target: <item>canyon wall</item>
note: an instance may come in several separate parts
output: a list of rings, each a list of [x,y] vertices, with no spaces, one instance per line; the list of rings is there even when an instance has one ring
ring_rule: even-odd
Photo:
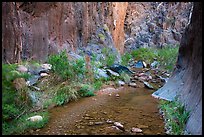
[[[141,47],[152,47],[161,48],[170,45],[174,46],[175,45],[179,45],[181,37],[182,34],[189,21],[189,15],[191,10],[192,4],[192,2],[129,2],[128,5],[126,17],[125,22],[125,40],[124,44],[125,52],[130,52],[128,51],[134,50]]]
[[[185,105],[186,110],[190,111],[190,116],[185,127],[187,132],[194,135],[202,135],[202,4],[198,2],[194,2],[193,8],[192,17],[184,33],[183,33],[180,45],[178,59],[176,64],[176,68],[172,76],[164,86],[157,91],[153,93],[153,96],[156,97],[168,100],[173,100],[177,97],[180,102]]]
[[[22,59],[32,59],[41,61],[45,61],[50,54],[56,53],[64,49],[68,51],[74,51],[78,48],[86,46],[92,36],[98,28],[106,24],[110,31],[113,37],[114,46],[118,49],[119,52],[123,53],[124,29],[124,23],[126,11],[128,4],[127,2],[117,3],[119,2],[51,2],[2,2],[2,56],[3,62],[11,63],[18,62]]]

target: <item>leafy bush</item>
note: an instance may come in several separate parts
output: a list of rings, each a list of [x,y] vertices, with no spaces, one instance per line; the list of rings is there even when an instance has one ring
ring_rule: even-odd
[[[48,60],[48,64],[49,62],[52,66],[52,71],[58,75],[64,80],[65,80],[72,77],[73,75],[72,71],[70,69],[70,63],[69,63],[67,55],[65,50],[63,51],[59,54],[57,55],[53,55],[49,56]]]
[[[57,90],[57,91],[55,96],[53,100],[54,100],[54,102],[58,105],[62,105],[70,101],[71,100],[76,100],[78,95],[77,91],[72,87],[68,85],[61,87]]]
[[[170,71],[173,71],[173,66],[175,65],[178,54],[178,52],[179,46],[174,47],[174,48],[167,46],[161,49],[157,50],[157,55],[159,63],[161,67]]]
[[[169,102],[171,101],[166,101],[162,100],[161,102],[160,100],[160,104],[159,106],[161,110],[164,114],[165,122],[166,120],[166,126],[168,130],[169,128],[169,134],[174,135],[183,135],[184,133],[184,131],[185,125],[189,117],[190,112],[185,110],[184,106],[177,101]]]
[[[17,116],[22,112],[25,108],[30,106],[30,104],[27,104],[26,100],[22,99],[21,95],[20,97],[19,94],[20,92],[21,94],[21,91],[19,91],[17,92],[12,83],[16,78],[25,78],[25,79],[29,78],[30,75],[25,73],[21,73],[17,71],[16,72],[17,64],[2,64],[2,96],[3,94],[2,101],[3,121],[6,121],[14,119]],[[26,92],[27,91],[22,91],[22,92]]]
[[[90,85],[86,84],[82,84],[80,89],[78,91],[79,95],[83,97],[95,96],[93,95],[95,95],[94,92],[93,94],[94,90]]]
[[[48,123],[49,117],[48,112],[34,112],[36,113],[32,113],[21,116],[19,119],[16,119],[9,123],[7,123],[3,122],[2,125],[3,131],[3,135],[12,135],[10,134],[15,135],[20,134],[24,132],[29,129],[36,129],[41,128],[46,124]],[[32,116],[34,116],[35,115],[40,115],[44,118],[43,119],[42,121],[35,122],[27,121],[26,119]]]
[[[113,65],[116,59],[116,55],[110,52],[109,49],[110,48],[103,48],[102,50],[102,54],[105,55],[105,59],[100,61],[102,62],[104,66],[109,66]]]
[[[156,59],[157,55],[155,53],[154,49],[152,48],[140,48],[131,52],[132,57],[136,59],[137,60],[142,60],[148,63],[154,62],[153,61],[155,57]]]
[[[153,62],[154,58],[157,58],[157,60],[159,63],[160,68],[162,68],[167,70],[171,72],[172,71],[177,59],[179,46],[177,44],[175,47],[167,46],[161,49],[151,48],[140,48],[131,52],[132,57],[136,59],[137,60],[142,60],[146,62],[147,63],[151,64]]]
[[[121,59],[122,57],[122,61],[121,64],[125,66],[127,66],[129,62],[132,57],[132,55],[128,53],[124,53],[126,54],[122,55]]]

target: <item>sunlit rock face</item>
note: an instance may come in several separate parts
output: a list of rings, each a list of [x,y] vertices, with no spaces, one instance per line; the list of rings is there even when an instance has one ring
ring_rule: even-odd
[[[127,10],[125,22],[125,41],[124,43],[125,47],[125,51],[130,51],[134,49],[136,49],[140,47],[163,47],[167,45],[174,45],[179,44],[181,37],[182,34],[184,30],[188,23],[190,14],[192,11],[191,12],[192,3],[176,2],[129,2],[129,4]]]
[[[3,46],[2,51],[2,57],[4,62],[16,62],[22,59],[26,59],[30,58],[42,61],[46,60],[47,56],[51,54],[56,53],[64,49],[68,51],[74,51],[81,47],[85,47],[92,36],[98,28],[106,24],[109,29],[112,36],[114,45],[118,50],[122,52],[123,48],[124,34],[124,22],[126,11],[128,4],[127,2],[120,3],[114,2],[46,2],[3,2],[2,5],[2,42]]]

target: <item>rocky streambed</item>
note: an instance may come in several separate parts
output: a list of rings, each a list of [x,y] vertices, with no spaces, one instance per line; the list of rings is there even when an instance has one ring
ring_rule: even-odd
[[[159,85],[161,87],[164,83],[156,74],[160,73],[155,70],[149,70],[145,68],[139,69],[135,68],[131,77],[131,83],[135,83],[135,86],[130,84],[125,84],[122,86],[117,86],[117,87],[113,84],[106,85],[100,90],[95,92],[96,96],[89,97],[80,99],[80,100],[70,102],[63,106],[55,107],[49,110],[50,114],[50,121],[44,128],[35,130],[30,130],[23,134],[30,135],[51,135],[55,134],[60,135],[101,135],[99,134],[106,135],[165,135],[164,121],[159,113],[158,104],[158,99],[153,98],[151,95],[155,90],[150,88],[144,84],[148,83],[152,84],[154,88]],[[149,75],[147,78],[147,73]]]

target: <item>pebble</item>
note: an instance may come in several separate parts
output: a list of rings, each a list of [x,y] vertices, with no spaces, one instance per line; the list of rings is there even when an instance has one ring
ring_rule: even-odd
[[[87,124],[89,126],[90,126],[94,125],[94,121],[93,123],[92,121]]]
[[[103,122],[96,122],[93,124],[97,125],[101,125],[105,123]]]
[[[119,97],[121,95],[117,94],[116,93],[116,97]]]
[[[132,127],[131,131],[134,133],[141,133],[143,131],[139,128]]]
[[[114,122],[114,125],[119,128],[124,128],[124,127],[121,123],[117,122]]]
[[[136,83],[129,83],[129,86],[134,87],[138,86],[137,85]]]
[[[40,73],[41,78],[42,77],[49,76],[47,73]]]
[[[150,126],[143,125],[139,125],[136,127],[141,128],[148,128]]]
[[[114,123],[114,122],[108,119],[106,122],[106,123],[110,124]]]

